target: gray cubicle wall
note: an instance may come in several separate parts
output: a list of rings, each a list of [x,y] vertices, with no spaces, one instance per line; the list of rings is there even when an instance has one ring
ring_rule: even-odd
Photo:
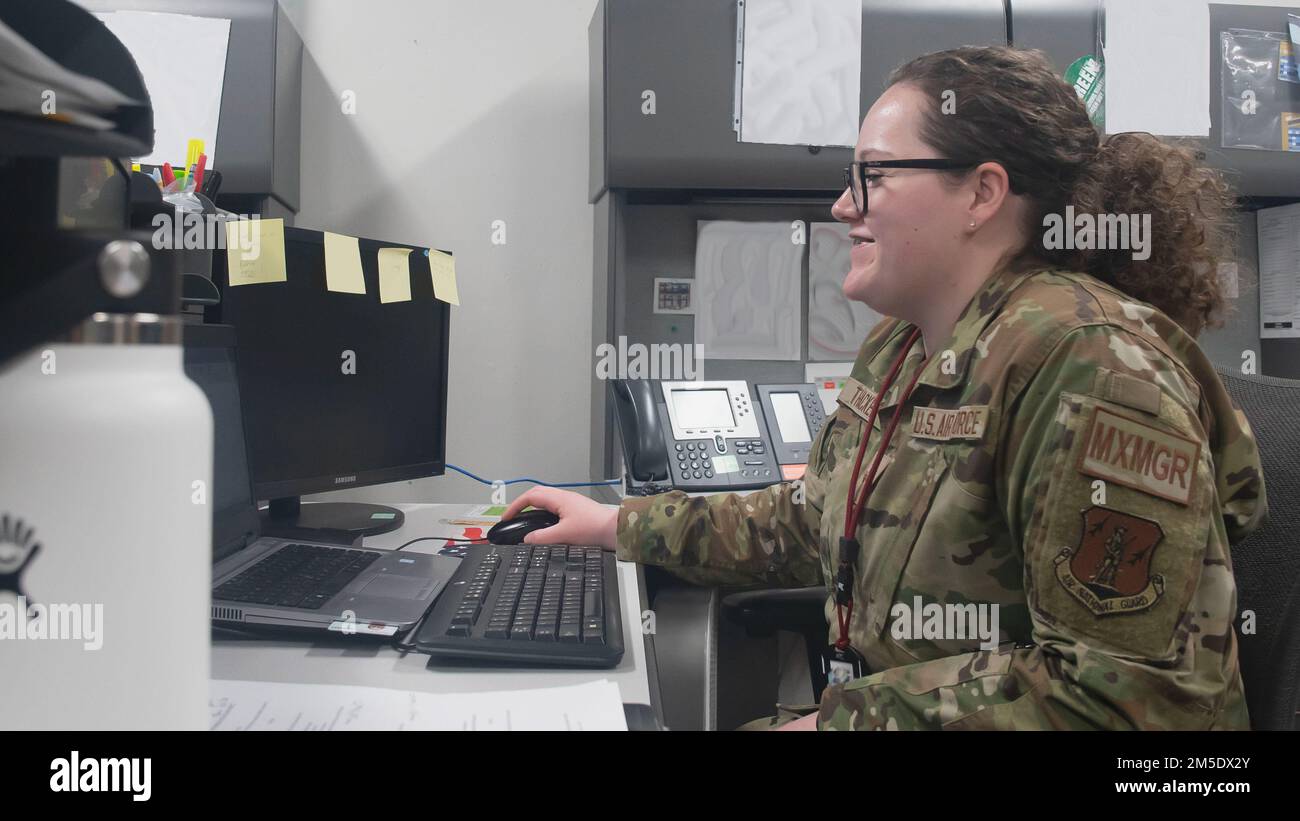
[[[1300,14],[1300,2],[1291,8],[1218,4],[1210,4],[1210,135],[1204,142],[1209,161],[1217,167],[1230,170],[1228,177],[1240,193],[1253,198],[1268,198],[1252,205],[1276,205],[1300,200],[1300,152],[1264,151],[1221,147],[1222,83],[1220,68],[1220,33],[1228,27],[1285,32],[1287,12]],[[1232,319],[1228,331],[1207,332],[1202,338],[1201,345],[1216,362],[1236,369],[1241,363],[1240,352],[1248,348],[1259,351],[1260,374],[1300,380],[1300,339],[1261,339],[1259,334],[1258,253],[1255,213],[1245,213],[1240,220],[1241,240],[1239,251],[1242,275],[1242,293],[1238,306],[1242,316]],[[1253,325],[1247,330],[1245,319],[1248,311]],[[1293,100],[1300,99],[1300,90],[1292,93]],[[1248,298],[1245,288],[1249,285],[1252,289]]]
[[[849,160],[851,149],[737,143],[732,124],[736,49],[736,0],[601,0],[589,29],[592,69],[592,135],[591,199],[595,200],[604,189],[832,190],[840,186],[841,170]],[[881,91],[890,69],[922,52],[967,44],[1006,43],[1004,0],[863,0],[863,45],[860,113],[864,113]],[[642,114],[642,93],[648,89],[656,94],[656,114]]]
[[[625,211],[626,228],[620,283],[629,306],[622,328],[630,343],[694,343],[694,316],[652,313],[654,277],[693,278],[698,220],[730,220],[792,223],[795,219],[803,221],[809,234],[813,222],[831,222],[830,209],[835,197],[781,199],[770,197],[752,199],[699,197],[688,202],[671,204],[629,203]],[[762,383],[803,382],[807,352],[806,334],[800,341],[801,355],[798,361],[704,359],[703,379],[740,379]],[[800,317],[807,316],[808,257],[805,252],[801,264]]]
[[[1300,14],[1300,1],[1291,9],[1281,7],[1210,4],[1210,40],[1208,44],[1210,59],[1210,126],[1208,139],[1204,142],[1210,162],[1217,167],[1231,170],[1231,177],[1239,189],[1248,196],[1300,199],[1300,152],[1267,151],[1221,147],[1222,109],[1222,90],[1220,33],[1226,29],[1239,28],[1272,31],[1286,31],[1286,13]],[[1293,93],[1293,100],[1300,103],[1300,91]]]
[[[590,189],[594,210],[593,342],[597,344],[625,336],[629,343],[692,342],[694,318],[652,313],[651,287],[656,276],[693,278],[697,220],[825,221],[842,185],[842,170],[851,159],[851,149],[737,143],[732,123],[735,64],[736,0],[601,0],[589,25],[591,146]],[[860,116],[870,109],[894,67],[922,53],[964,45],[1007,44],[1009,26],[1016,44],[1043,49],[1062,71],[1077,58],[1096,52],[1100,4],[1093,0],[863,0],[863,42]],[[592,471],[595,476],[616,476],[621,469],[605,384],[595,378],[593,369],[591,408],[593,426]],[[753,382],[803,381],[803,362],[705,360],[706,377]],[[657,110],[653,117],[642,114],[642,92],[654,90]],[[805,258],[800,300],[807,299]]]

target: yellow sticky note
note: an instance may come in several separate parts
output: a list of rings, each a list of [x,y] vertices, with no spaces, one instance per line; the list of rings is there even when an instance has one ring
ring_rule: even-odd
[[[228,277],[230,286],[279,282],[286,281],[284,225],[283,219],[232,220],[226,223]]]
[[[455,262],[452,256],[430,248],[428,255],[433,287],[436,298],[453,305],[459,305],[455,268]]]
[[[411,301],[409,258],[410,249],[402,248],[381,248],[378,252],[378,263],[380,298],[382,303]]]
[[[358,238],[323,231],[327,290],[334,292],[361,294],[366,294]]]

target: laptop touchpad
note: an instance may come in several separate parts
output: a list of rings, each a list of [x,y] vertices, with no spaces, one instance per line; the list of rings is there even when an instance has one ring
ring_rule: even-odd
[[[372,579],[357,593],[373,596],[413,599],[423,598],[432,586],[430,580],[417,577],[385,574],[379,574]]]

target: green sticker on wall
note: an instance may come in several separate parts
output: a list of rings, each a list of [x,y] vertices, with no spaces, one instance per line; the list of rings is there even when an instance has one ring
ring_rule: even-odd
[[[1092,55],[1088,55],[1073,62],[1067,69],[1064,76],[1065,81],[1074,87],[1075,91],[1084,104],[1091,121],[1100,131],[1105,132],[1105,103],[1104,63]]]

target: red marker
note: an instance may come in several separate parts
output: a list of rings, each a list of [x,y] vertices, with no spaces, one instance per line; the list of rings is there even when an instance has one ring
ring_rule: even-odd
[[[201,192],[201,188],[203,183],[205,163],[206,163],[206,154],[200,154],[196,164],[194,176],[194,192]]]
[[[162,167],[162,177],[164,185],[169,185],[175,182],[175,176],[170,164],[165,162]]]

